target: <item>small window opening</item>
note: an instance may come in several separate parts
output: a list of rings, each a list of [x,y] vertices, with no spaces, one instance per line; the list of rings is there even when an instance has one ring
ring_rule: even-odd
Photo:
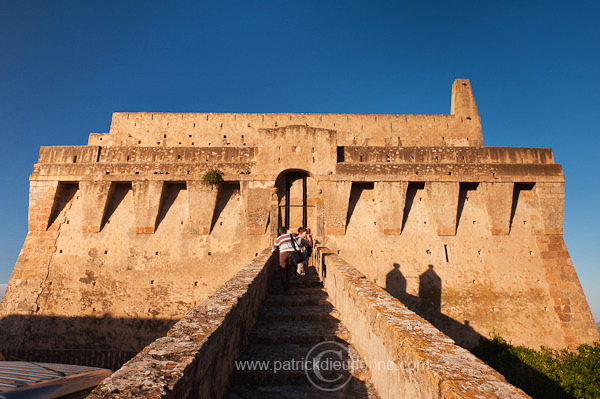
[[[337,149],[337,163],[344,162],[345,159],[344,148],[343,146],[338,146]]]

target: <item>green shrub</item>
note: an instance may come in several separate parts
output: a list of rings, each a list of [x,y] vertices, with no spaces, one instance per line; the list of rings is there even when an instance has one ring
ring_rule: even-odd
[[[223,172],[217,169],[210,169],[203,175],[202,180],[201,180],[204,185],[212,187],[219,184],[223,179]]]
[[[508,382],[522,389],[533,398],[548,399],[600,399],[600,340],[591,345],[585,344],[579,346],[575,352],[565,349],[559,351],[542,347],[538,350],[508,344],[502,337],[495,334],[491,340],[483,340],[478,347],[472,350],[475,355],[505,376]]]

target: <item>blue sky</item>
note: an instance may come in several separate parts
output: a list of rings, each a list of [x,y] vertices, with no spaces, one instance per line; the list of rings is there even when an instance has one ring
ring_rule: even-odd
[[[108,132],[112,111],[192,112],[449,113],[451,84],[455,78],[471,78],[483,123],[485,146],[551,147],[567,178],[565,239],[596,319],[600,321],[600,271],[598,258],[600,215],[597,204],[600,191],[597,153],[600,143],[597,117],[600,112],[600,2],[594,1],[352,1],[151,1],[123,0],[117,1],[3,0],[0,4],[0,132],[3,142],[0,153],[4,185],[0,199],[0,283],[7,282],[26,234],[28,180],[40,146],[86,144],[89,132]]]

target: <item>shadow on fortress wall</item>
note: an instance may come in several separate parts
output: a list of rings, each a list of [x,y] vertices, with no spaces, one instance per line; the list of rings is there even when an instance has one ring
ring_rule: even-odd
[[[11,315],[0,320],[0,353],[8,360],[17,360],[71,364],[108,368],[114,370],[119,368],[147,345],[158,338],[164,336],[177,320],[161,319],[137,319],[115,318],[109,316],[99,317],[64,317]]]
[[[475,331],[469,324],[469,320],[466,320],[462,323],[447,316],[441,312],[442,280],[435,271],[434,265],[428,265],[428,270],[419,276],[419,295],[417,296],[407,293],[407,281],[401,272],[399,263],[394,263],[392,269],[386,276],[385,290],[404,304],[411,310],[432,324],[442,332],[451,338],[459,345],[468,349],[477,345],[484,337]]]
[[[400,264],[394,262],[392,270],[386,275],[386,283],[385,290],[391,295],[398,299],[412,311],[428,321],[443,333],[451,338],[459,345],[469,350],[486,363],[504,375],[508,382],[522,389],[533,398],[554,399],[574,399],[574,397],[563,390],[560,385],[535,369],[527,365],[511,352],[508,346],[501,344],[494,340],[490,340],[476,332],[469,324],[468,319],[462,323],[441,313],[442,281],[435,271],[435,267],[430,264],[427,270],[419,276],[419,295],[417,296],[407,293],[407,281],[400,269]]]

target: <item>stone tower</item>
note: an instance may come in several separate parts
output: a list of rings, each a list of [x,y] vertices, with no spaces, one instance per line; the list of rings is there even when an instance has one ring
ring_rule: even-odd
[[[563,239],[564,175],[549,149],[484,147],[480,118],[469,80],[459,79],[453,83],[450,114],[434,115],[145,113],[114,113],[109,133],[90,134],[87,146],[42,147],[31,177],[28,234],[0,308],[0,350],[138,351],[215,290],[260,251],[270,245],[278,225],[312,227],[316,239],[340,255],[367,276],[463,346],[470,347],[493,330],[516,344],[559,348],[598,339],[598,333]],[[224,180],[213,186],[201,184],[208,170],[221,170]]]

